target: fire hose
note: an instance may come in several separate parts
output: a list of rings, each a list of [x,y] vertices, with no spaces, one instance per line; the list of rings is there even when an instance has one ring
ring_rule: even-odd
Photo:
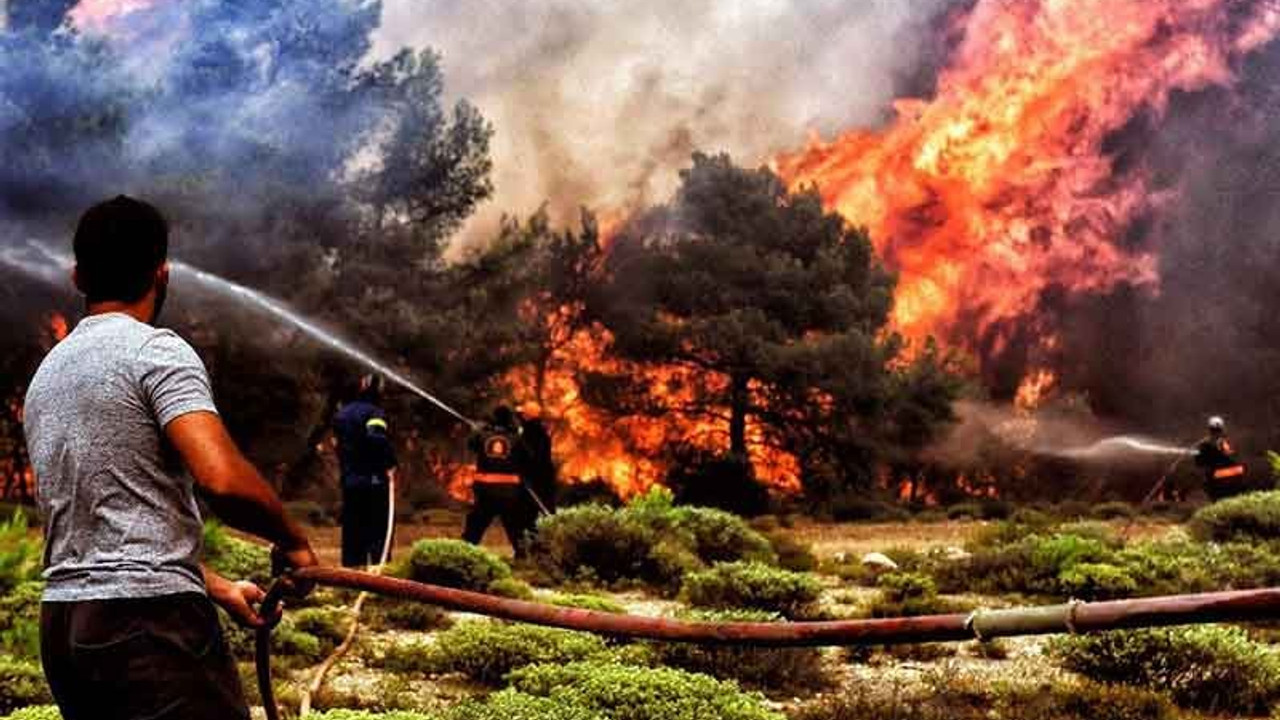
[[[610,637],[712,645],[733,645],[768,648],[879,645],[975,640],[984,641],[1002,637],[1067,633],[1075,634],[1117,629],[1225,622],[1253,622],[1280,619],[1280,588],[1160,597],[1090,603],[1075,601],[1058,605],[888,619],[778,623],[744,622],[695,622],[653,617],[626,615],[546,605],[339,568],[313,567],[290,571],[270,587],[260,613],[278,622],[282,599],[297,584],[342,588],[512,621],[589,632]],[[271,677],[270,641],[273,624],[259,628],[256,639],[256,669],[261,696],[268,720],[279,720]]]

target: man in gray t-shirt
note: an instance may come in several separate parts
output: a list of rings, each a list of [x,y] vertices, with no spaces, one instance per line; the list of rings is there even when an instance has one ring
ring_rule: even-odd
[[[29,387],[25,408],[25,429],[46,536],[41,651],[46,676],[65,720],[152,718],[193,720],[249,717],[236,669],[225,642],[211,600],[246,626],[262,624],[253,607],[264,593],[251,583],[230,581],[201,566],[202,520],[194,497],[198,486],[212,509],[231,525],[273,542],[279,558],[296,567],[317,562],[303,533],[286,515],[274,492],[237,450],[219,419],[204,366],[192,348],[176,334],[153,327],[168,288],[167,223],[151,205],[120,196],[90,209],[81,219],[75,235],[76,285],[86,296],[87,316],[43,361]]]

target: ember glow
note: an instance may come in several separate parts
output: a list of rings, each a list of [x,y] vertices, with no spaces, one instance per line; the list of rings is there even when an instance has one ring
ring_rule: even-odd
[[[1151,238],[1135,243],[1129,235],[1135,224],[1170,198],[1152,191],[1150,179],[1141,168],[1119,168],[1106,142],[1137,117],[1163,114],[1171,93],[1231,84],[1233,63],[1278,35],[1280,12],[1272,3],[1214,0],[979,0],[972,10],[954,20],[956,35],[963,38],[950,65],[939,74],[935,98],[897,102],[897,120],[882,131],[854,131],[778,159],[778,170],[796,187],[816,184],[828,204],[856,224],[866,226],[886,263],[901,274],[894,318],[896,329],[915,339],[931,335],[984,357],[1001,351],[1009,341],[1008,328],[1027,324],[1048,289],[1075,294],[1101,293],[1123,285],[1157,289],[1158,279]],[[1030,377],[1024,387],[1029,398],[1048,389],[1047,374]]]

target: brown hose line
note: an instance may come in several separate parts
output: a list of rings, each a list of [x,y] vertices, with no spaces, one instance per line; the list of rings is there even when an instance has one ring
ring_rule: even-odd
[[[546,605],[339,568],[311,567],[289,573],[295,581],[370,592],[374,594],[513,621],[588,632],[614,637],[712,645],[736,645],[756,647],[809,647],[902,644],[987,639],[1017,635],[1031,635],[1199,623],[1260,621],[1280,619],[1280,589],[1252,590],[1089,603],[1072,603],[1057,606],[890,619],[777,623],[736,622],[728,623],[698,622],[618,614]],[[270,680],[270,628],[259,629],[256,657],[260,690],[269,720],[279,720]],[[263,613],[273,613],[283,589],[279,582],[269,590]]]

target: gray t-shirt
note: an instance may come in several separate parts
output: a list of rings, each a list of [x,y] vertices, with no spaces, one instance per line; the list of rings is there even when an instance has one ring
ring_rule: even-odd
[[[24,411],[26,440],[36,477],[37,499],[45,524],[45,601],[52,602],[152,597],[205,590],[199,565],[202,549],[202,522],[195,500],[193,482],[162,435],[165,425],[184,414],[200,411],[216,412],[206,369],[192,347],[171,331],[157,329],[119,312],[86,317],[42,362],[28,390]]]

